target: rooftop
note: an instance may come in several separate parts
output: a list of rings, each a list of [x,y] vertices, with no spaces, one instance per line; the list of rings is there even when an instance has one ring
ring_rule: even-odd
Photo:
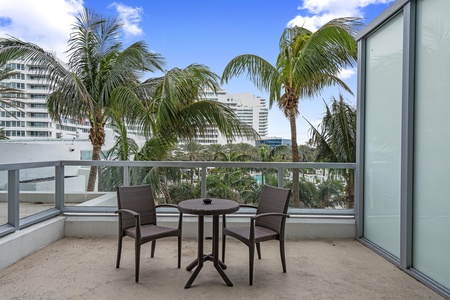
[[[124,239],[121,268],[115,269],[117,242],[115,238],[78,238],[64,237],[5,269],[0,272],[0,283],[3,299],[147,299],[245,299],[443,299],[439,295],[357,241],[352,239],[286,241],[287,274],[282,273],[277,241],[262,243],[262,260],[256,259],[254,285],[248,286],[248,258],[246,246],[229,238],[227,242],[226,272],[233,283],[233,287],[226,286],[210,262],[206,262],[202,270],[190,289],[183,288],[190,275],[185,267],[196,258],[197,248],[197,241],[193,239],[183,239],[182,262],[182,269],[176,269],[176,238],[158,240],[154,259],[149,256],[151,244],[146,244],[142,247],[141,260],[140,283],[134,283],[134,245],[131,239]],[[205,251],[211,248],[208,239],[205,243]]]

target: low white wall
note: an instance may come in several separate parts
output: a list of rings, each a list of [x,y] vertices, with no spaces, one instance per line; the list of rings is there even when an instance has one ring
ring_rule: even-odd
[[[355,219],[322,219],[300,218],[289,218],[286,224],[286,239],[300,240],[305,239],[343,239],[354,238],[356,233]],[[66,220],[65,231],[66,236],[80,237],[97,236],[109,236],[113,237],[117,236],[118,225],[116,216],[93,217],[91,216],[68,216]],[[183,238],[196,238],[198,230],[197,226],[198,222],[196,216],[183,216]],[[162,216],[158,218],[158,224],[165,226],[177,228],[178,223],[178,218],[174,216]],[[249,217],[229,217],[227,220],[227,226],[249,226]],[[204,237],[210,237],[212,230],[212,217],[205,217]]]
[[[9,266],[23,258],[31,254],[64,237],[65,217],[56,217],[51,219],[12,233],[4,237],[0,238],[0,270],[1,270]]]

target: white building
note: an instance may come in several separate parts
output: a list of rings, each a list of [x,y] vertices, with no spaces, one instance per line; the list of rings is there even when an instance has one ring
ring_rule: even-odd
[[[59,145],[66,144],[67,148],[73,147],[76,152],[70,154],[82,159],[90,159],[92,149],[88,139],[90,124],[84,120],[63,119],[61,123],[53,121],[50,117],[46,107],[46,100],[50,91],[47,77],[40,66],[20,60],[15,60],[4,66],[17,72],[13,77],[3,80],[0,84],[4,86],[16,89],[21,92],[14,94],[0,94],[2,98],[12,102],[14,106],[10,106],[0,103],[0,128],[4,129],[4,134],[9,138],[8,143],[23,143],[53,141],[60,141]],[[220,90],[216,93],[209,91],[204,92],[204,99],[221,102],[225,104],[233,110],[241,121],[250,126],[262,137],[268,136],[268,110],[265,99],[256,96],[250,93],[228,94],[225,90]],[[211,128],[205,135],[199,136],[194,140],[202,144],[221,144],[245,142],[255,144],[255,140],[248,140],[240,138],[232,141],[227,139],[219,133],[217,129]],[[103,149],[107,150],[113,145],[114,137],[111,128],[106,128],[106,142]],[[144,142],[144,138],[137,133],[129,131],[130,135],[140,144]],[[29,161],[29,157],[22,157],[24,161]],[[74,147],[74,143],[80,146]]]
[[[20,60],[16,60],[9,63],[4,66],[17,72],[13,77],[3,80],[0,84],[6,87],[17,89],[21,93],[13,94],[4,94],[0,95],[4,99],[11,100],[14,106],[8,106],[1,102],[0,105],[8,110],[0,109],[0,127],[4,129],[5,134],[10,140],[21,139],[43,139],[70,138],[88,138],[89,124],[82,120],[62,120],[61,124],[52,121],[48,113],[46,106],[46,100],[50,90],[46,75],[42,73],[42,67],[34,64],[26,63]]]
[[[204,94],[204,99],[208,100],[217,101],[227,105],[230,109],[234,111],[238,118],[244,123],[250,126],[262,137],[268,136],[268,110],[265,99],[254,95],[250,93],[245,93],[229,94],[224,90],[220,90],[216,93],[207,90]],[[197,136],[193,141],[206,145],[213,144],[221,144],[246,142],[245,143],[255,144],[256,140],[250,140],[243,138],[238,138],[232,141],[228,140],[215,129],[211,128],[206,134]],[[182,139],[181,143],[186,142]]]

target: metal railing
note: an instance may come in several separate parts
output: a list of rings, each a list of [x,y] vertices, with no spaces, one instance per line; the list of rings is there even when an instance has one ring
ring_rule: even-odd
[[[51,161],[22,163],[0,164],[0,204],[3,203],[3,209],[0,205],[0,216],[4,209],[6,223],[0,219],[0,236],[2,236],[61,214],[101,214],[112,215],[116,209],[115,200],[113,205],[103,205],[98,201],[92,205],[76,204],[70,202],[72,184],[66,184],[67,178],[75,177],[73,173],[73,168],[84,169],[87,173],[91,166],[121,168],[122,185],[130,185],[130,170],[134,168],[156,168],[154,167],[193,169],[199,170],[199,175],[197,179],[200,185],[200,197],[207,197],[207,181],[208,171],[215,168],[268,169],[276,170],[278,186],[283,187],[285,183],[285,174],[292,169],[356,169],[356,163],[311,163],[307,162],[291,163],[269,162],[220,162],[202,161],[194,162],[184,161],[180,162],[166,161],[80,161]],[[43,204],[41,193],[34,191],[25,191],[21,189],[25,181],[22,174],[38,169],[52,170],[50,182],[55,185],[44,193],[51,199],[44,210],[23,216],[21,202],[28,202],[20,199],[33,199],[34,204]],[[354,209],[331,209],[297,208],[289,207],[289,213],[295,217],[354,218]],[[115,192],[102,192],[92,193],[84,191],[82,197],[88,202],[99,195],[115,197]],[[354,203],[358,202],[356,193]],[[355,182],[355,187],[359,183]]]

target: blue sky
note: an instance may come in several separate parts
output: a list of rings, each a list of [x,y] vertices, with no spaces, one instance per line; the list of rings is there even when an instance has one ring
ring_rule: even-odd
[[[88,7],[105,16],[120,15],[125,23],[123,40],[126,45],[143,39],[152,50],[165,56],[167,70],[176,67],[183,68],[193,63],[203,64],[219,75],[230,60],[240,54],[256,54],[274,64],[278,53],[278,42],[283,30],[291,25],[301,25],[313,31],[335,17],[362,17],[367,24],[392,4],[394,0],[259,0],[229,0],[225,1],[205,0],[175,0],[153,1],[132,0],[117,2],[102,0],[0,0],[0,36],[10,35],[39,45],[48,50],[54,50],[61,58],[66,47],[74,17],[83,7]],[[328,101],[333,96],[338,96],[340,90],[332,87],[325,90],[321,96],[315,99],[305,99],[300,104],[300,116],[297,127],[299,144],[308,140],[308,126],[303,117],[318,125],[324,111],[323,100]],[[289,122],[275,106],[269,111],[269,135],[290,138]],[[267,93],[256,89],[244,75],[231,81],[222,87],[229,93],[249,92],[267,99]],[[356,70],[345,70],[341,77],[350,87],[356,95]],[[343,96],[356,105],[355,97],[343,91]]]

